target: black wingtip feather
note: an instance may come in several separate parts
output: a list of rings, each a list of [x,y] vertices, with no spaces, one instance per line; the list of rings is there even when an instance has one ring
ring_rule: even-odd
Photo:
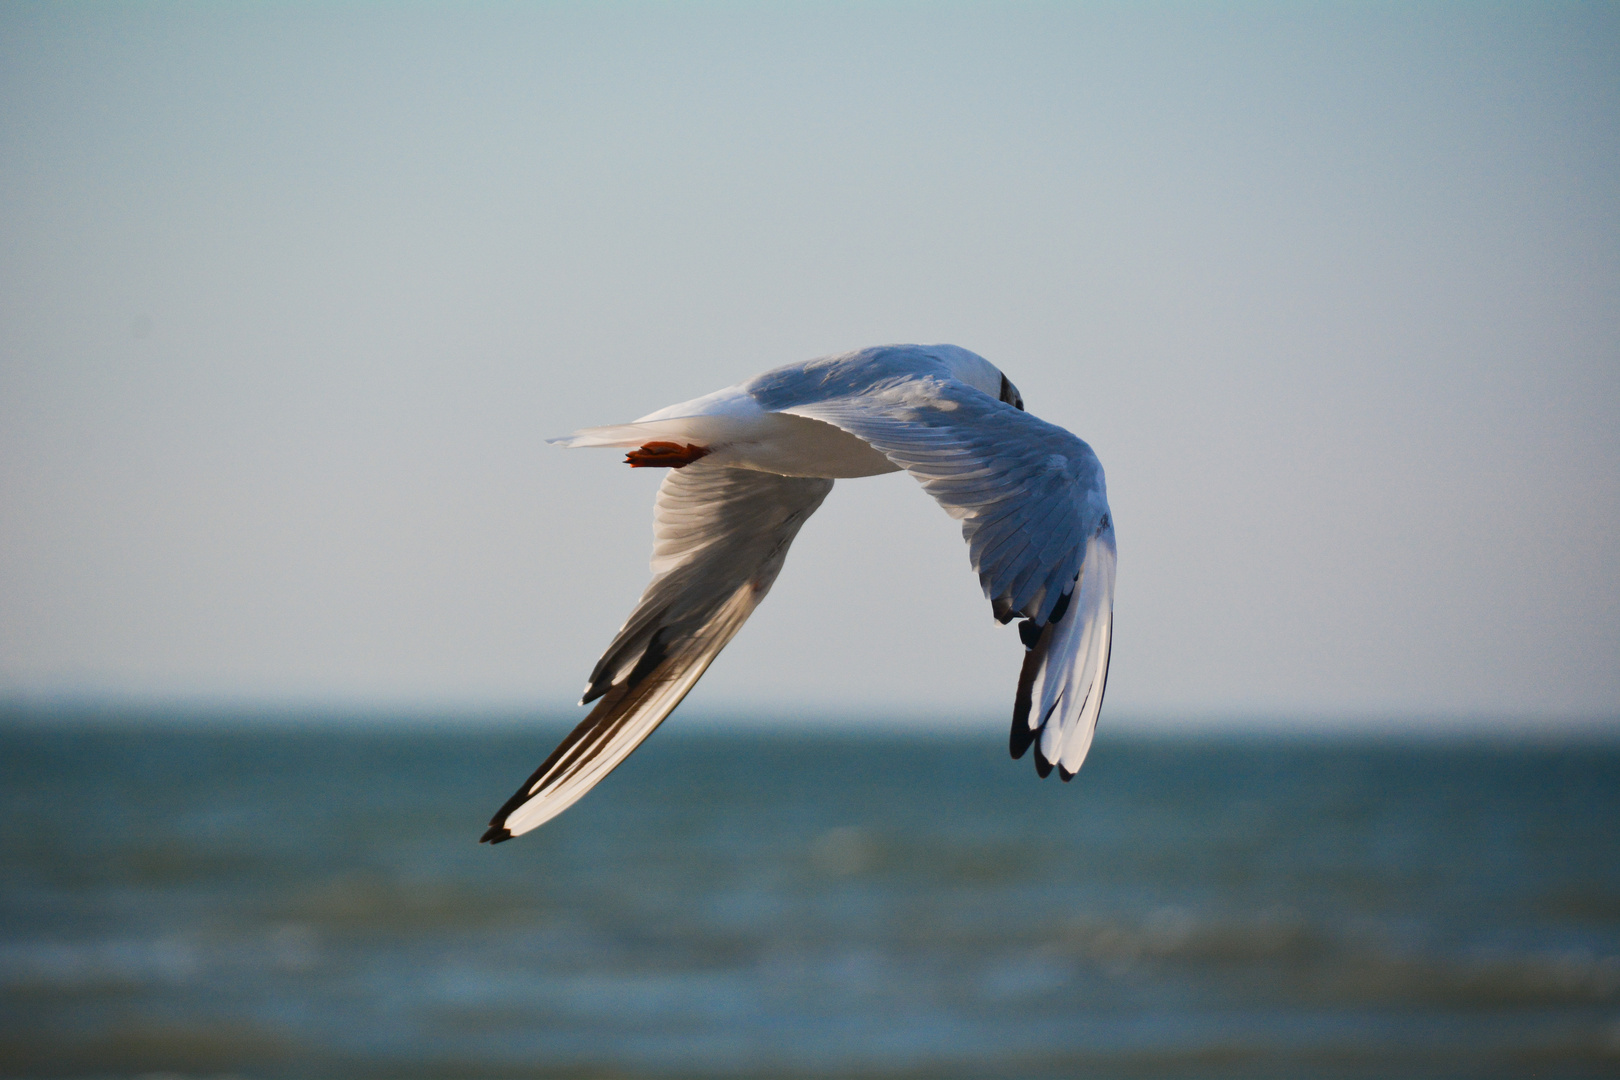
[[[1018,761],[1024,754],[1037,733],[1029,724],[1029,716],[1032,706],[1032,693],[1034,679],[1039,670],[1044,651],[1033,648],[1026,652],[1022,665],[1017,689],[1009,739],[1009,750],[1012,758]]]
[[[502,825],[491,825],[481,837],[480,843],[498,844],[514,838],[513,834]]]
[[[1034,739],[1035,733],[1029,729],[1026,719],[1015,716],[1011,728],[1009,740],[1009,751],[1013,760],[1020,760],[1027,751]]]
[[[1076,774],[1069,771],[1060,764],[1057,767],[1061,780],[1066,783],[1072,780]]]
[[[1036,746],[1034,756],[1035,767],[1038,775],[1041,779],[1047,778],[1053,770],[1053,764],[1046,759],[1039,748]]]
[[[1031,619],[1025,619],[1019,623],[1018,628],[1020,639],[1026,649],[1033,649],[1038,643],[1044,627]]]

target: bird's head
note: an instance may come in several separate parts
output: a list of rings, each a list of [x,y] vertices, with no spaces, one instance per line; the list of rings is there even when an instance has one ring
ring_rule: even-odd
[[[945,364],[954,378],[1022,411],[1024,407],[1022,396],[1014,384],[996,366],[977,354],[954,345],[936,345],[929,347],[929,351]]]

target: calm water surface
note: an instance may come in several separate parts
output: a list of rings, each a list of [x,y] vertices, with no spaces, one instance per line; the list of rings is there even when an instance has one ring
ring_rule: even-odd
[[[0,1076],[468,1077],[1620,1077],[1620,748],[1596,743],[1557,748],[1467,743],[1104,736],[1075,783],[1037,782],[1029,763],[1006,761],[1000,728],[954,739],[661,732],[584,802],[539,832],[496,848],[476,844],[483,821],[552,746],[557,729],[46,727],[15,720],[0,727]]]

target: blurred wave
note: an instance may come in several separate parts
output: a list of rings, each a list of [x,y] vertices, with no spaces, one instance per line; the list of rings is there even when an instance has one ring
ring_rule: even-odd
[[[1620,1074],[1620,747],[1593,741],[1564,747],[1354,738],[1314,741],[1228,736],[1106,737],[1074,783],[1037,782],[1028,763],[1007,762],[998,732],[947,738],[663,731],[581,805],[541,831],[495,849],[475,844],[484,819],[551,746],[556,730],[54,726],[15,721],[0,728],[0,1075],[13,1076],[471,1077],[654,1076],[1052,1077],[1485,1076],[1594,1077]]]

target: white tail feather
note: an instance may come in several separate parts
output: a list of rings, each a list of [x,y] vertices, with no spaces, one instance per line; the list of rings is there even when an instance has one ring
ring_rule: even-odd
[[[565,436],[546,440],[552,444],[570,448],[593,447],[638,447],[653,441],[670,441],[708,443],[730,436],[737,427],[736,420],[721,416],[693,416],[586,428]]]

